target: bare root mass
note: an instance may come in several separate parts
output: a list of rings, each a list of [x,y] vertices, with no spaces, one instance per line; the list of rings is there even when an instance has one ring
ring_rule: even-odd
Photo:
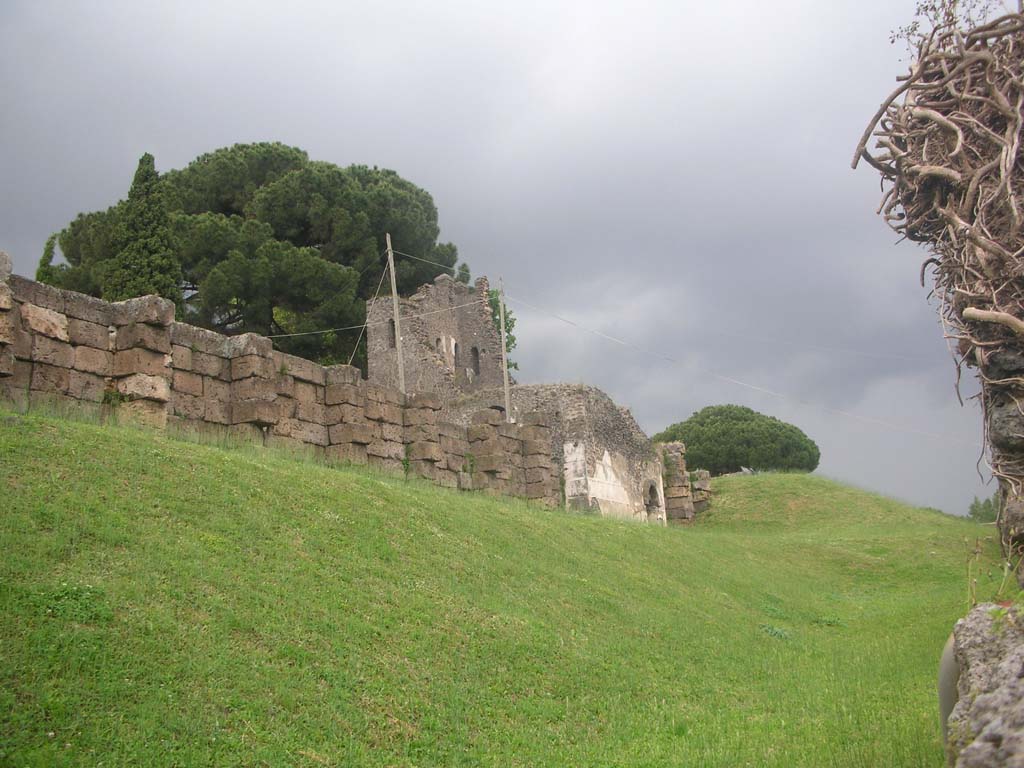
[[[993,473],[1018,495],[1024,483],[1024,260],[1021,141],[1022,109],[1024,102],[1024,14],[1010,14],[964,32],[952,26],[940,27],[919,44],[914,67],[877,111],[856,149],[853,167],[863,158],[883,175],[884,196],[879,210],[892,228],[911,240],[927,244],[931,253],[921,270],[931,266],[947,334],[958,341],[958,367],[965,363],[979,368],[987,439]],[[877,141],[873,150],[867,148],[873,137]]]

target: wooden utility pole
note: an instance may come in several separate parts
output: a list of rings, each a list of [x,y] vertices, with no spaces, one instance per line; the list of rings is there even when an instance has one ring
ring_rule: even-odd
[[[393,317],[398,366],[399,382],[399,388],[402,393],[406,393],[404,370],[404,364],[402,348],[402,336],[400,323],[399,308],[394,261],[390,233],[386,233],[387,254],[393,303]]]
[[[499,306],[501,341],[501,354],[504,382],[504,392],[506,419],[507,423],[512,421],[511,411],[510,390],[506,341],[505,308],[504,298],[503,279],[499,276]]]

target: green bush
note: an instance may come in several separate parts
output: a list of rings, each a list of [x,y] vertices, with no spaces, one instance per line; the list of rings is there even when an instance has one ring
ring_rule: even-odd
[[[683,441],[687,448],[687,462],[690,467],[705,469],[716,475],[739,471],[742,466],[758,470],[783,470],[812,471],[818,466],[820,455],[817,445],[797,427],[739,405],[708,406],[684,421],[673,425],[654,437],[657,442]]]

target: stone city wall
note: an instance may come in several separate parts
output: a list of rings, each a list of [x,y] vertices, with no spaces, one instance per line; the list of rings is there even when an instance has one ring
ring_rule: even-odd
[[[561,501],[550,451],[550,428],[542,415],[530,416],[522,425],[506,424],[496,411],[484,412],[469,426],[439,422],[442,401],[434,394],[405,395],[394,388],[368,384],[352,366],[325,366],[273,350],[271,340],[251,333],[231,337],[174,321],[174,304],[153,295],[114,304],[11,275],[7,260],[0,267],[0,397],[22,409],[45,403],[98,412],[163,428],[221,432],[272,446],[289,446],[316,453],[329,461],[368,465],[419,476],[443,486],[538,499],[553,505]]]

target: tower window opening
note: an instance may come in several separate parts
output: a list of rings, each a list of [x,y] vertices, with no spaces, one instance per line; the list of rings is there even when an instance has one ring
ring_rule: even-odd
[[[395,323],[393,319],[388,321],[389,337],[389,348],[393,349],[397,347],[397,340]]]

